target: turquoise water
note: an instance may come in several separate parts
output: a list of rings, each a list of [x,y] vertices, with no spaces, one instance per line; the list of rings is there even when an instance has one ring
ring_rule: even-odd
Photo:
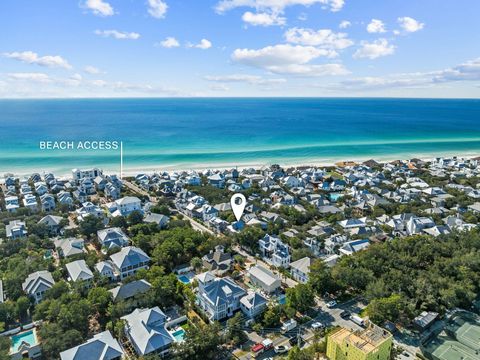
[[[330,192],[329,197],[331,201],[335,202],[342,197],[343,197],[343,194],[339,193],[331,193]]]
[[[184,329],[180,329],[171,334],[176,340],[178,342],[184,341],[185,334],[185,330]]]
[[[416,157],[429,157],[433,155],[480,154],[480,100],[408,99],[358,99],[268,98],[196,99],[87,99],[65,100],[0,100],[0,173],[50,170],[59,173],[68,173],[71,168],[96,166],[119,171],[119,151],[48,151],[39,149],[39,141],[62,141],[109,140],[124,141],[124,164],[127,172],[142,169],[201,168],[209,166],[320,163],[354,159],[388,159]]]
[[[190,279],[186,276],[184,275],[180,275],[179,277],[178,275],[178,280],[182,282],[183,283],[188,285],[190,283]]]
[[[33,330],[30,330],[25,332],[12,336],[11,341],[12,339],[12,350],[14,353],[18,351],[19,347],[22,343],[22,342],[26,342],[32,346],[36,344],[36,337]]]

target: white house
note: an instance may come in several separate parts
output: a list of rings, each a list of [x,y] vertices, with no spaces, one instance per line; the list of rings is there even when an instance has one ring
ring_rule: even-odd
[[[302,283],[306,283],[308,280],[308,275],[310,271],[311,260],[308,256],[298,260],[294,262],[290,263],[290,271],[293,278],[297,281]]]
[[[53,286],[55,282],[50,272],[43,270],[30,274],[22,284],[22,288],[25,293],[34,299],[35,304],[38,304],[43,298],[44,293],[48,290]]]
[[[126,321],[125,330],[126,335],[130,341],[137,355],[142,356],[149,354],[159,354],[161,357],[167,355],[171,346],[176,340],[166,327],[167,323],[167,317],[158,306],[150,309],[135,309],[131,314],[121,317]]]
[[[109,210],[110,210],[112,216],[127,216],[134,211],[142,212],[141,200],[136,197],[127,196],[129,197],[124,197],[115,201],[113,205]]]
[[[26,237],[28,233],[25,223],[25,222],[18,220],[11,220],[6,226],[6,235],[7,239],[16,239]]]
[[[110,256],[110,260],[114,266],[114,270],[120,275],[120,279],[123,279],[136,273],[140,269],[147,269],[150,262],[150,258],[144,251],[137,247],[132,246],[128,246],[123,248],[118,252]]]
[[[77,282],[78,281],[83,281],[90,282],[93,278],[93,274],[86,264],[85,260],[78,260],[66,264],[66,268],[69,276],[68,277],[69,281]]]
[[[260,314],[266,309],[268,301],[265,297],[258,293],[252,291],[240,299],[240,306],[242,311],[247,317],[252,318],[256,317]]]
[[[279,267],[288,267],[290,263],[291,258],[288,245],[284,244],[279,238],[267,234],[263,238],[259,240],[259,248],[262,255],[265,260],[269,262],[273,265]]]
[[[128,246],[130,240],[128,236],[124,233],[122,229],[116,227],[114,228],[110,228],[104,229],[97,231],[98,240],[102,247],[102,251],[107,251],[105,250],[111,249],[115,247],[123,247]]]
[[[249,278],[251,283],[259,287],[264,291],[269,294],[274,292],[281,287],[281,279],[269,270],[259,265],[251,267],[248,271]]]
[[[7,211],[12,213],[16,211],[19,207],[19,200],[17,196],[8,196],[4,198],[5,202],[5,206]]]
[[[246,295],[246,291],[238,285],[229,277],[225,277],[223,278],[218,278],[199,288],[197,295],[197,303],[207,315],[209,319],[214,321],[223,319],[232,316],[234,312],[240,308],[240,299]]]

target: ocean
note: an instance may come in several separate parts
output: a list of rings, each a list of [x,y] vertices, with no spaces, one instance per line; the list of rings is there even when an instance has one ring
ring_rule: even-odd
[[[292,98],[174,98],[170,99],[71,99],[39,100],[0,100],[0,174],[9,173],[23,174],[50,171],[60,174],[68,174],[72,168],[100,167],[109,172],[119,172],[120,150],[42,150],[39,144],[43,141],[117,141],[123,143],[124,173],[167,169],[198,169],[212,167],[247,166],[307,164],[329,164],[341,160],[386,160],[454,155],[480,156],[480,100],[450,99]]]

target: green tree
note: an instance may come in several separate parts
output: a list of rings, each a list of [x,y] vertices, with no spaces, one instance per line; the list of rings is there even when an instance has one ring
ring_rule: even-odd
[[[129,225],[135,225],[139,224],[143,222],[143,215],[140,211],[134,210],[136,211],[132,211],[127,217],[127,221]]]
[[[227,321],[227,339],[237,346],[240,344],[242,344],[248,340],[248,336],[246,334],[243,329],[244,325],[244,320],[242,314],[238,311],[234,316]]]
[[[103,228],[103,219],[92,215],[87,215],[81,222],[80,220],[79,226],[80,232],[89,239],[94,235],[98,232],[97,231]]]

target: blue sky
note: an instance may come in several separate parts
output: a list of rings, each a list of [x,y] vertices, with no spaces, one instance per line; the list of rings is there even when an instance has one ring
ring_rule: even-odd
[[[0,9],[0,97],[117,97],[140,96],[384,96],[407,97],[480,97],[480,48],[479,27],[480,1],[474,0],[194,0],[1,0]]]

